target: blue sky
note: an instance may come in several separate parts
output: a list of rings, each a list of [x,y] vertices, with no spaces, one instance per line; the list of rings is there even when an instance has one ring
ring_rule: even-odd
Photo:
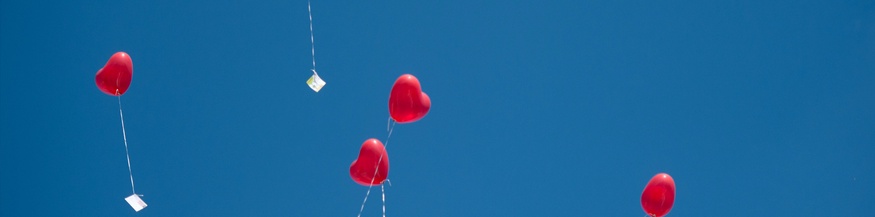
[[[2,1],[0,9],[0,198],[0,216],[355,216],[366,190],[349,179],[348,168],[367,138],[386,140],[387,102],[392,82],[404,72],[416,75],[433,102],[430,113],[417,123],[397,125],[387,148],[391,162],[386,196],[388,216],[644,216],[638,200],[645,184],[655,173],[668,172],[677,182],[677,199],[669,216],[864,216],[875,203],[875,11],[875,1],[739,1],[708,3],[693,1],[313,1],[317,69],[328,84],[317,94],[304,84],[312,64],[306,1],[88,1]],[[136,214],[123,200],[130,192],[116,98],[101,93],[94,85],[94,73],[117,51],[129,52],[134,62],[133,84],[122,99],[135,181],[149,207]],[[369,201],[362,216],[380,216],[379,191]]]

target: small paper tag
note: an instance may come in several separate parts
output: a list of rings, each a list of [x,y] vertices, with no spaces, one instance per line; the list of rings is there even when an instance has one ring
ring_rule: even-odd
[[[128,202],[131,207],[137,212],[138,212],[146,207],[147,207],[147,205],[136,193],[125,198],[125,201]]]
[[[318,92],[322,89],[321,88],[327,83],[321,79],[317,74],[315,74],[309,78],[306,83],[307,83],[310,88],[316,92]]]

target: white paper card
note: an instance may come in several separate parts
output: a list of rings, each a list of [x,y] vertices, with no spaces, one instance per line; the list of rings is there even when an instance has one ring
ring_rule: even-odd
[[[316,92],[318,92],[322,89],[321,88],[327,83],[321,79],[317,74],[315,74],[309,78],[306,83],[307,83],[310,88]]]
[[[125,198],[125,201],[127,201],[133,209],[137,212],[147,207],[147,205],[136,193]]]

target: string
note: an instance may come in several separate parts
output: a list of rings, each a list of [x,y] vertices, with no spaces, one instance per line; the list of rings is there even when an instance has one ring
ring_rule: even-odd
[[[318,74],[316,71],[315,51],[315,46],[313,28],[313,24],[312,20],[313,20],[312,16],[311,7],[310,1],[308,0],[308,10],[309,18],[310,22],[309,23],[311,40],[311,50],[313,69],[311,70],[315,73],[314,74],[318,76]]]
[[[127,161],[127,164],[129,172],[130,179],[132,187],[132,193],[136,195],[134,184],[134,180],[133,178],[131,165],[129,153],[128,146],[126,139],[126,133],[123,115],[121,103],[121,93],[120,95],[117,89],[116,94],[118,94],[118,100],[120,115],[121,123],[123,131],[123,136],[124,142]]]
[[[362,204],[361,203],[360,211],[357,215],[357,217],[360,217],[362,212],[363,212],[363,209],[365,204],[367,200],[371,189],[370,184],[369,187],[367,191],[366,195]],[[373,180],[370,182],[373,183]]]
[[[360,212],[358,213],[357,217],[361,217],[361,214],[369,196],[370,191],[373,186],[373,183],[378,172],[380,164],[384,155],[381,155],[375,167],[376,168],[369,185],[367,190],[366,195],[360,208]],[[387,127],[388,135],[386,141],[384,145],[384,149],[387,149],[392,133],[397,122],[393,122],[390,116],[387,123],[388,129]],[[381,187],[383,203],[383,217],[385,217],[385,196],[384,187],[381,182]]]

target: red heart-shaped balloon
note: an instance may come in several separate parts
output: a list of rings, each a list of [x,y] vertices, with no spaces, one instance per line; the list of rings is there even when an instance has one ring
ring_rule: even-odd
[[[383,181],[387,178],[389,167],[389,159],[384,145],[377,139],[372,138],[365,141],[362,145],[358,158],[351,163],[350,170],[350,177],[357,183],[366,186],[382,184]]]
[[[404,74],[396,80],[390,93],[389,102],[389,112],[392,119],[399,123],[411,123],[417,121],[425,116],[428,112],[431,105],[430,98],[421,90],[421,86],[417,78],[409,74]]]
[[[132,79],[132,74],[133,70],[132,65],[132,61],[129,55],[124,52],[117,52],[110,58],[103,68],[99,69],[96,75],[96,85],[104,93],[114,96],[119,96],[125,93],[129,87]]]
[[[675,199],[675,183],[671,176],[665,173],[659,173],[652,178],[645,187],[645,188],[642,194],[641,201],[642,206],[647,215],[654,217],[661,217],[667,214],[672,207]]]

